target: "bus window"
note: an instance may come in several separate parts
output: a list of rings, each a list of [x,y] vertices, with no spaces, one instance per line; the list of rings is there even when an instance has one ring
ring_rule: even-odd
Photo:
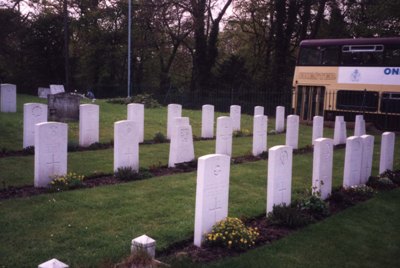
[[[335,66],[339,65],[339,47],[333,46],[329,46],[331,47],[327,47],[323,48],[323,54],[322,65],[331,66]]]
[[[382,95],[381,102],[381,106],[380,108],[381,112],[388,113],[400,113],[400,93],[396,92],[383,92]]]
[[[388,66],[400,66],[400,46],[386,46],[385,53],[385,65]]]
[[[301,49],[299,57],[299,65],[308,66],[316,66],[320,65],[321,59],[321,55],[322,55],[321,51],[319,47],[305,47]]]
[[[343,90],[338,90],[337,92],[336,105],[336,109],[346,110],[365,111],[370,111],[370,112],[378,110],[379,93],[375,91],[365,91]]]
[[[342,55],[342,65],[347,66],[382,66],[383,64],[383,52],[343,52]]]

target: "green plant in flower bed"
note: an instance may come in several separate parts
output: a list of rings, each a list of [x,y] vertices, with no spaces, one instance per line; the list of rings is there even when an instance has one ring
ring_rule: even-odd
[[[50,187],[50,191],[58,192],[72,189],[81,188],[83,187],[83,182],[85,178],[83,175],[79,175],[73,172],[70,172],[65,175],[57,176],[56,175],[52,181],[51,181],[49,185]]]
[[[400,185],[400,170],[393,171],[389,170],[387,170],[384,173],[380,174],[379,178],[387,178],[391,180],[394,183],[398,185]]]
[[[367,185],[375,189],[382,190],[390,190],[396,188],[396,184],[388,177],[384,175],[386,173],[384,173],[379,176],[370,176],[369,181],[368,179]]]
[[[153,177],[153,173],[152,175],[147,169],[141,168],[140,167],[139,172],[135,171],[132,167],[121,167],[117,169],[117,170],[114,174],[115,177],[123,181],[129,181],[140,180],[148,178]]]
[[[329,209],[328,203],[323,200],[318,196],[314,195],[305,198],[299,201],[297,205],[300,210],[305,211],[310,214],[314,218],[318,220],[326,217],[330,214]]]
[[[341,188],[338,190],[333,191],[330,197],[329,196],[329,200],[334,202],[338,205],[339,205],[345,208],[346,207],[352,206],[361,201],[364,201],[369,199],[373,196],[375,192],[373,188],[369,186],[365,185],[359,185],[357,186],[353,186],[347,189]]]
[[[163,143],[168,141],[168,140],[163,133],[159,132],[157,132],[154,136],[153,141],[156,143]]]
[[[246,227],[244,223],[240,219],[236,218],[227,217],[227,218],[215,224],[212,229],[211,233],[205,235],[205,241],[206,245],[210,246],[221,247],[241,251],[253,247],[259,235],[257,228]]]
[[[289,205],[274,205],[272,212],[268,213],[268,218],[272,224],[287,227],[293,229],[305,226],[311,223],[315,222],[315,220],[307,211],[301,210],[296,202]]]

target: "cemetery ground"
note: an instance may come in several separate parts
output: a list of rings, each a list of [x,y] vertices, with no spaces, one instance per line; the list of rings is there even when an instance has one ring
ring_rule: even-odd
[[[176,243],[190,240],[193,234],[196,184],[196,171],[155,177],[139,181],[57,193],[49,193],[23,198],[13,198],[0,201],[0,267],[31,267],[54,257],[74,267],[107,267],[112,263],[117,263],[129,254],[130,240],[145,233],[157,240],[157,250],[160,254]],[[205,264],[193,263],[184,255],[177,259],[165,258],[175,267],[214,266],[229,267],[333,267],[398,267],[400,263],[398,256],[400,249],[399,221],[400,217],[400,189],[381,193],[368,201],[347,209],[324,220],[301,229],[270,245],[262,246],[235,257]],[[231,165],[229,204],[229,216],[251,218],[265,214],[267,159]],[[113,152],[111,148],[73,152],[68,153],[68,170],[89,176],[100,174],[112,175],[113,163]],[[3,152],[13,152],[22,150],[22,104],[29,102],[41,102],[36,98],[19,94],[17,114],[0,114],[0,147]],[[2,188],[14,186],[33,185],[33,155],[0,157],[0,180]],[[294,154],[293,164],[292,200],[300,198],[311,186],[312,164],[312,151],[304,154]],[[114,121],[126,119],[126,106],[99,100],[100,110],[100,143],[111,143]],[[167,165],[169,143],[140,145],[140,166],[148,168]],[[152,140],[157,131],[166,134],[166,108],[145,109],[145,140]],[[342,183],[344,160],[344,149],[337,149],[334,153],[333,187],[338,188]],[[252,136],[234,137],[233,148],[233,157],[250,155]],[[215,140],[195,141],[196,158],[214,152]],[[195,137],[200,137],[201,111],[183,110],[183,116],[189,116]],[[311,126],[300,125],[299,148],[303,148],[311,143]],[[377,175],[380,147],[380,132],[367,133],[375,135],[374,159],[372,173]],[[69,123],[69,144],[78,144],[78,123]],[[268,135],[268,148],[285,142],[285,134]],[[242,115],[242,129],[245,134],[252,132],[252,116]],[[399,138],[396,138],[394,167],[398,169],[400,165]],[[324,136],[333,137],[333,129],[324,128]],[[273,117],[269,117],[269,131],[274,127]],[[215,113],[217,117],[228,113]],[[353,129],[348,129],[348,134],[352,133]]]

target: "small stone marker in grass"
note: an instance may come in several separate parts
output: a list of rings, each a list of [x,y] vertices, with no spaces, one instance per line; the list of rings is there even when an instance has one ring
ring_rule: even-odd
[[[228,213],[229,186],[230,164],[230,156],[219,154],[209,154],[211,155],[202,156],[198,160],[196,196],[194,239],[194,245],[201,247],[205,234],[210,232],[214,224],[227,217]]]
[[[66,264],[54,258],[50,260],[38,265],[38,268],[68,268],[70,267]]]
[[[154,259],[155,257],[156,241],[150,237],[144,234],[145,235],[143,235],[132,240],[131,245],[131,253],[135,253],[135,252],[143,250],[147,252],[147,254],[153,258]]]

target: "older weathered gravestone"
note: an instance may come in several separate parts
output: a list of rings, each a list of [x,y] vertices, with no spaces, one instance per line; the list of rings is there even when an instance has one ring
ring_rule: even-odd
[[[218,154],[225,154],[231,156],[232,152],[232,136],[233,132],[232,127],[232,121],[230,117],[223,116],[217,118],[216,142],[216,146],[215,153]]]
[[[196,196],[195,218],[194,237],[194,245],[200,247],[204,238],[205,233],[210,232],[214,224],[227,217],[228,213],[229,186],[230,164],[230,157],[226,155],[216,154],[209,154],[211,155],[202,156],[198,160]]]
[[[365,135],[366,132],[365,127],[365,121],[363,115],[356,115],[354,130],[354,136],[360,136]]]
[[[0,111],[3,112],[16,112],[17,108],[17,104],[16,97],[17,99],[16,89],[16,85],[12,84],[1,84],[0,87]]]
[[[380,174],[388,170],[393,170],[394,147],[395,145],[395,133],[391,132],[384,132],[381,139],[380,160],[379,172]]]
[[[348,188],[352,186],[360,185],[361,168],[362,156],[362,141],[360,137],[354,136],[350,136],[352,137],[347,138],[346,142],[345,159],[344,171],[343,182],[343,187]]]
[[[24,108],[23,135],[23,148],[29,147],[30,146],[34,146],[34,137],[35,125],[38,123],[46,122],[47,120],[47,105],[38,103],[26,103],[24,104]]]
[[[62,122],[71,121],[75,121],[79,120],[79,111],[80,101],[81,97],[79,95],[75,95],[68,93],[61,93],[57,94],[52,94],[48,95],[48,121],[57,121]]]
[[[264,107],[262,106],[255,106],[254,109],[254,116],[260,115],[264,115]]]
[[[173,130],[173,119],[176,117],[181,117],[182,115],[182,106],[179,104],[169,104],[168,106],[167,125],[167,138],[170,139],[171,139],[171,134]]]
[[[39,87],[38,90],[38,96],[39,98],[43,98],[47,99],[49,94],[50,94],[50,88]]]
[[[136,103],[132,103],[127,105],[127,120],[130,120],[135,122],[138,129],[139,141],[140,143],[144,141],[144,104]]]
[[[192,130],[191,126],[186,124],[177,124],[173,129],[171,134],[171,138],[169,156],[169,160],[168,167],[175,167],[175,164],[180,163],[189,162],[195,159],[194,150]]]
[[[284,131],[285,123],[285,107],[281,106],[277,106],[276,108],[275,125],[275,131],[279,133]]]
[[[334,137],[334,145],[345,144],[346,142],[347,134],[346,127],[346,123],[343,116],[336,116],[335,120]]]
[[[241,125],[241,106],[237,105],[231,105],[230,108],[230,116],[232,120],[232,127],[233,131],[240,131]]]
[[[142,250],[146,251],[148,255],[152,257],[154,259],[155,257],[156,241],[150,237],[144,234],[144,235],[141,236],[136,238],[131,241],[131,253],[134,253]]]
[[[362,155],[361,171],[360,178],[360,184],[366,184],[368,180],[371,175],[373,157],[374,143],[374,136],[370,135],[362,135],[361,138],[363,150]]]
[[[79,132],[79,145],[83,147],[87,147],[94,143],[99,142],[99,106],[95,104],[84,104],[80,106]]]
[[[114,171],[116,171],[120,168],[126,168],[131,167],[134,171],[138,171],[139,167],[139,148],[138,129],[135,121],[125,120],[114,122]]]
[[[314,141],[313,168],[312,179],[312,190],[313,194],[318,194],[322,200],[328,198],[331,193],[332,187],[332,179],[333,157],[333,140],[326,138],[319,138]]]
[[[289,115],[287,118],[286,140],[286,145],[290,146],[294,149],[297,149],[298,147],[299,126],[299,116],[297,115]]]
[[[202,108],[202,120],[201,137],[204,138],[213,138],[214,130],[214,106],[212,105],[203,105]]]
[[[54,94],[65,93],[65,90],[63,85],[51,85],[49,86],[50,88],[50,94]]]
[[[67,174],[67,153],[68,131],[68,125],[64,123],[50,122],[45,122],[43,123],[39,123],[35,125],[35,143],[34,184],[35,187],[47,187],[53,178],[54,176]]]
[[[314,116],[313,118],[313,122],[312,139],[312,143],[313,145],[315,140],[323,137],[323,133],[324,119],[322,116]]]
[[[38,265],[38,268],[68,268],[70,267],[66,264],[54,258],[50,260]]]
[[[291,146],[287,146],[279,145],[280,146],[275,146],[269,149],[268,168],[267,191],[267,213],[272,212],[274,205],[282,205],[284,204],[289,205],[291,202],[291,193],[292,171],[292,156],[293,150]]]
[[[261,115],[256,115],[258,116],[254,116],[253,125],[253,139],[252,154],[255,156],[259,155],[265,151],[267,151],[267,116]]]

